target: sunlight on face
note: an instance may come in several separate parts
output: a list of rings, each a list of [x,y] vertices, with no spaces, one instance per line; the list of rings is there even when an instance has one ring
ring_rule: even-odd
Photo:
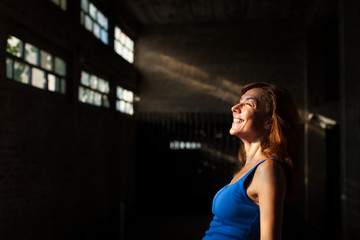
[[[263,90],[259,88],[253,88],[244,93],[241,98],[238,104],[232,107],[233,117],[233,121],[232,126],[230,130],[230,134],[238,137],[244,140],[252,140],[259,139],[265,132],[265,124],[266,114],[264,106],[260,100],[263,93]]]

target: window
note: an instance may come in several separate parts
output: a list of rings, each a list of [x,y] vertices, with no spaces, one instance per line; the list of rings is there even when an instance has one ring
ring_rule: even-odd
[[[196,142],[182,141],[174,140],[170,142],[170,149],[173,150],[184,150],[184,149],[188,150],[192,150],[201,149],[201,144],[200,142]]]
[[[67,7],[67,0],[51,0],[54,4],[58,5],[61,9],[65,11]]]
[[[128,90],[125,89],[119,86],[118,85],[116,92],[117,99],[116,102],[116,110],[129,115],[133,115],[134,113],[134,109],[133,105],[134,99],[134,94],[132,91]]]
[[[81,77],[79,89],[79,101],[85,103],[101,107],[109,108],[110,107],[109,96],[110,89],[109,82],[101,78],[89,73],[85,71],[81,71]]]
[[[81,0],[81,8],[80,15],[81,19],[80,20],[82,25],[89,31],[93,33],[93,35],[107,45],[108,43],[108,20],[101,11],[98,10],[92,3],[87,0]]]
[[[52,92],[59,92],[64,94],[66,91],[66,64],[64,60],[27,42],[25,42],[13,36],[8,36],[6,49],[7,53],[6,62],[6,76],[10,79],[42,89],[48,90]]]
[[[114,48],[116,52],[130,63],[133,63],[134,59],[134,42],[128,36],[124,34],[119,27],[115,26],[115,30],[114,37],[115,35],[114,44]]]

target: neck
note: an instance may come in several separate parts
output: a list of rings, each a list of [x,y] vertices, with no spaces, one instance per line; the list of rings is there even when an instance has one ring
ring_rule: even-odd
[[[253,143],[245,142],[244,143],[244,147],[246,154],[246,164],[256,161],[258,157],[260,157],[262,154],[262,150],[261,146],[260,141],[256,141],[258,142],[251,142]]]

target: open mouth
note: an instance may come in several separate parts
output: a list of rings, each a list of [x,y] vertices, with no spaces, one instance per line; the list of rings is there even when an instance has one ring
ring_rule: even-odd
[[[245,120],[234,118],[233,122],[238,123],[240,123],[244,121]]]

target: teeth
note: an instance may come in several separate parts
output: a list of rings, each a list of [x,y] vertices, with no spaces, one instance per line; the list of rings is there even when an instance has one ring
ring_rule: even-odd
[[[237,123],[241,123],[245,120],[240,119],[236,119],[234,118],[233,122]]]

